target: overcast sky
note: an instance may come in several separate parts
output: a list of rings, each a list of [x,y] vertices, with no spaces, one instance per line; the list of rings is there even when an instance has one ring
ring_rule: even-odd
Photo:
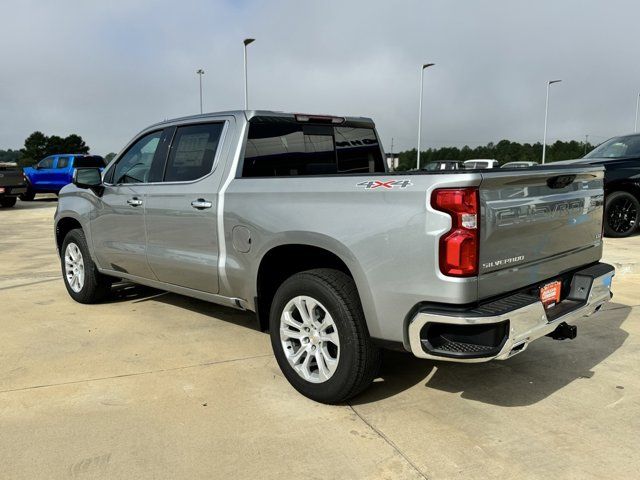
[[[583,139],[587,133],[593,142],[633,130],[636,98],[640,88],[640,5],[638,1],[553,0],[429,1],[304,1],[300,0],[244,1],[183,0],[178,1],[110,0],[59,1],[0,0],[2,24],[0,31],[0,148],[19,148],[34,129],[59,136],[78,132],[98,155],[120,150],[131,137],[152,122],[199,112],[197,68],[205,69],[203,80],[205,112],[243,108],[242,39],[251,36],[258,40],[249,47],[250,108],[369,116],[375,119],[387,152],[394,137],[394,150],[413,148],[416,140],[420,64],[429,61],[437,64],[425,72],[423,146],[475,145],[503,139],[532,142],[542,140],[546,80],[563,79],[551,89],[548,139]]]

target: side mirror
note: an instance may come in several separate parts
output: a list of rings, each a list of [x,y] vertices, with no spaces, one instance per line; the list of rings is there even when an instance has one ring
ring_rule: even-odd
[[[103,189],[101,171],[99,168],[78,168],[74,170],[72,183],[79,188],[86,189],[90,189],[99,196],[102,194]]]

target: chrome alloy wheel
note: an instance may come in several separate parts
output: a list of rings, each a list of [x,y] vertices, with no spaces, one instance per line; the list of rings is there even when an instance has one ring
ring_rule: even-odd
[[[82,289],[84,285],[85,277],[84,263],[82,254],[78,246],[74,243],[69,243],[66,248],[64,256],[65,264],[65,275],[69,286],[74,292],[79,293]]]
[[[326,381],[334,374],[339,362],[340,344],[336,324],[328,311],[321,303],[309,296],[297,296],[287,303],[282,313],[280,321],[280,337],[285,355],[289,363],[301,378],[312,383],[321,383]]]

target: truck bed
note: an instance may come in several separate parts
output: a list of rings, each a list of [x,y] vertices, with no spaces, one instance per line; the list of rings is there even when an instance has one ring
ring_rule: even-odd
[[[470,305],[491,297],[544,281],[561,272],[596,262],[601,257],[602,180],[604,171],[599,167],[544,166],[529,169],[416,172],[392,172],[286,177],[236,178],[225,194],[225,212],[232,212],[233,224],[241,224],[256,232],[249,255],[236,255],[226,264],[230,291],[240,291],[242,298],[255,298],[255,286],[245,283],[246,271],[252,271],[269,248],[278,242],[313,245],[335,253],[343,260],[356,281],[372,336],[402,341],[403,324],[410,309],[425,303]],[[431,195],[435,189],[478,187],[480,200],[479,225],[479,275],[462,278],[443,275],[439,268],[439,240],[451,227],[451,217],[430,205]]]

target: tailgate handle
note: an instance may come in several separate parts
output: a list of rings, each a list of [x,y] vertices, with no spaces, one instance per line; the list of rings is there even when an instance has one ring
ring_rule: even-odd
[[[549,188],[554,189],[559,189],[564,188],[572,183],[575,179],[577,175],[558,175],[547,179],[547,184]]]

